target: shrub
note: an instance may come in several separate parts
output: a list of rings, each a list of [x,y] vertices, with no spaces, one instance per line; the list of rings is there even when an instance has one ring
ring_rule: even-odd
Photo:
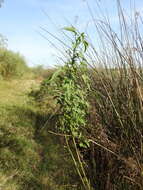
[[[0,75],[5,79],[9,79],[15,77],[19,77],[23,76],[23,75],[27,70],[28,68],[24,59],[19,53],[15,53],[11,51],[6,49],[7,48],[1,48],[0,51]]]

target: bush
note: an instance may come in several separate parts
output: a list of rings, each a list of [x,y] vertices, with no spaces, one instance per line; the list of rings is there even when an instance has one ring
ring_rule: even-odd
[[[7,79],[15,77],[19,77],[23,76],[23,75],[27,70],[28,68],[25,61],[23,57],[18,53],[13,52],[4,48],[1,48],[0,51],[0,74],[2,78]]]

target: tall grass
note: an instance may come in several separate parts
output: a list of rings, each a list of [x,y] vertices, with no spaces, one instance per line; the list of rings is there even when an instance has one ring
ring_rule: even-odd
[[[142,19],[139,13],[135,12],[133,17],[129,20],[122,8],[119,0],[117,1],[119,29],[115,32],[109,20],[105,18],[103,21],[95,21],[91,8],[88,6],[100,43],[99,42],[101,49],[95,49],[94,44],[91,43],[87,53],[84,55],[89,69],[89,74],[91,85],[91,89],[88,95],[88,100],[90,104],[90,112],[87,118],[88,123],[86,126],[86,137],[90,142],[90,147],[83,148],[79,147],[78,150],[78,158],[75,155],[75,159],[79,159],[84,162],[86,174],[92,187],[99,190],[110,190],[114,189],[121,190],[138,190],[143,188],[143,94],[142,90],[143,86],[143,68],[142,64],[143,56],[142,51],[143,53],[142,23]],[[46,90],[44,94],[49,94]],[[69,142],[74,145],[73,141]],[[78,148],[78,140],[76,145]]]
[[[88,162],[92,169],[93,177],[95,175],[96,183],[92,177],[93,183],[97,189],[142,189],[143,185],[143,178],[142,173],[143,169],[142,165],[143,159],[142,150],[143,136],[143,105],[142,82],[143,78],[142,71],[142,35],[141,37],[142,22],[141,17],[135,12],[133,18],[128,21],[119,1],[117,1],[119,19],[120,31],[115,32],[108,21],[95,23],[100,39],[102,48],[102,51],[96,52],[93,46],[91,47],[92,51],[96,58],[95,63],[98,62],[99,65],[102,65],[102,69],[98,69],[93,63],[91,71],[92,91],[89,98],[92,106],[90,117],[90,121],[92,121],[92,126],[89,133],[90,137],[93,141],[92,149],[88,157],[93,157],[96,164],[94,169],[92,161]],[[103,146],[99,147],[98,144]]]

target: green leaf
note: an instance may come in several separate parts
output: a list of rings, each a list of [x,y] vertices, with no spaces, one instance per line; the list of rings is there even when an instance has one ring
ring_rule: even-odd
[[[77,34],[76,29],[76,28],[72,26],[70,27],[64,27],[63,29],[67,31],[73,32],[73,33]]]
[[[79,146],[82,148],[87,148],[87,145],[85,143],[81,142],[80,142]]]
[[[84,46],[84,51],[85,53],[89,45],[87,41],[84,40],[83,42]]]

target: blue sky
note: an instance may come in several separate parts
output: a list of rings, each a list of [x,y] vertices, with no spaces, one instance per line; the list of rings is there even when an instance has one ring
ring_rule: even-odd
[[[87,6],[84,0],[6,0],[3,4],[2,8],[0,8],[0,33],[7,37],[8,41],[8,48],[14,51],[19,52],[24,55],[29,65],[34,65],[43,64],[47,66],[51,66],[55,65],[57,60],[56,56],[58,55],[56,50],[53,46],[49,45],[48,41],[38,34],[39,32],[45,35],[49,39],[57,46],[59,46],[55,39],[52,39],[49,35],[44,33],[40,28],[41,26],[45,28],[53,34],[61,38],[60,30],[65,26],[72,24],[76,21],[79,28],[84,31],[87,24],[91,19],[90,15],[88,11]],[[110,18],[113,25],[116,26],[116,11],[115,0],[88,0],[89,3],[96,17],[96,18],[100,18],[99,10],[95,1],[99,2],[103,14],[107,14]],[[143,9],[143,0],[136,0],[136,7],[141,13]],[[129,0],[121,0],[124,7],[128,10],[129,8]],[[90,28],[94,37],[93,32],[91,26]]]

